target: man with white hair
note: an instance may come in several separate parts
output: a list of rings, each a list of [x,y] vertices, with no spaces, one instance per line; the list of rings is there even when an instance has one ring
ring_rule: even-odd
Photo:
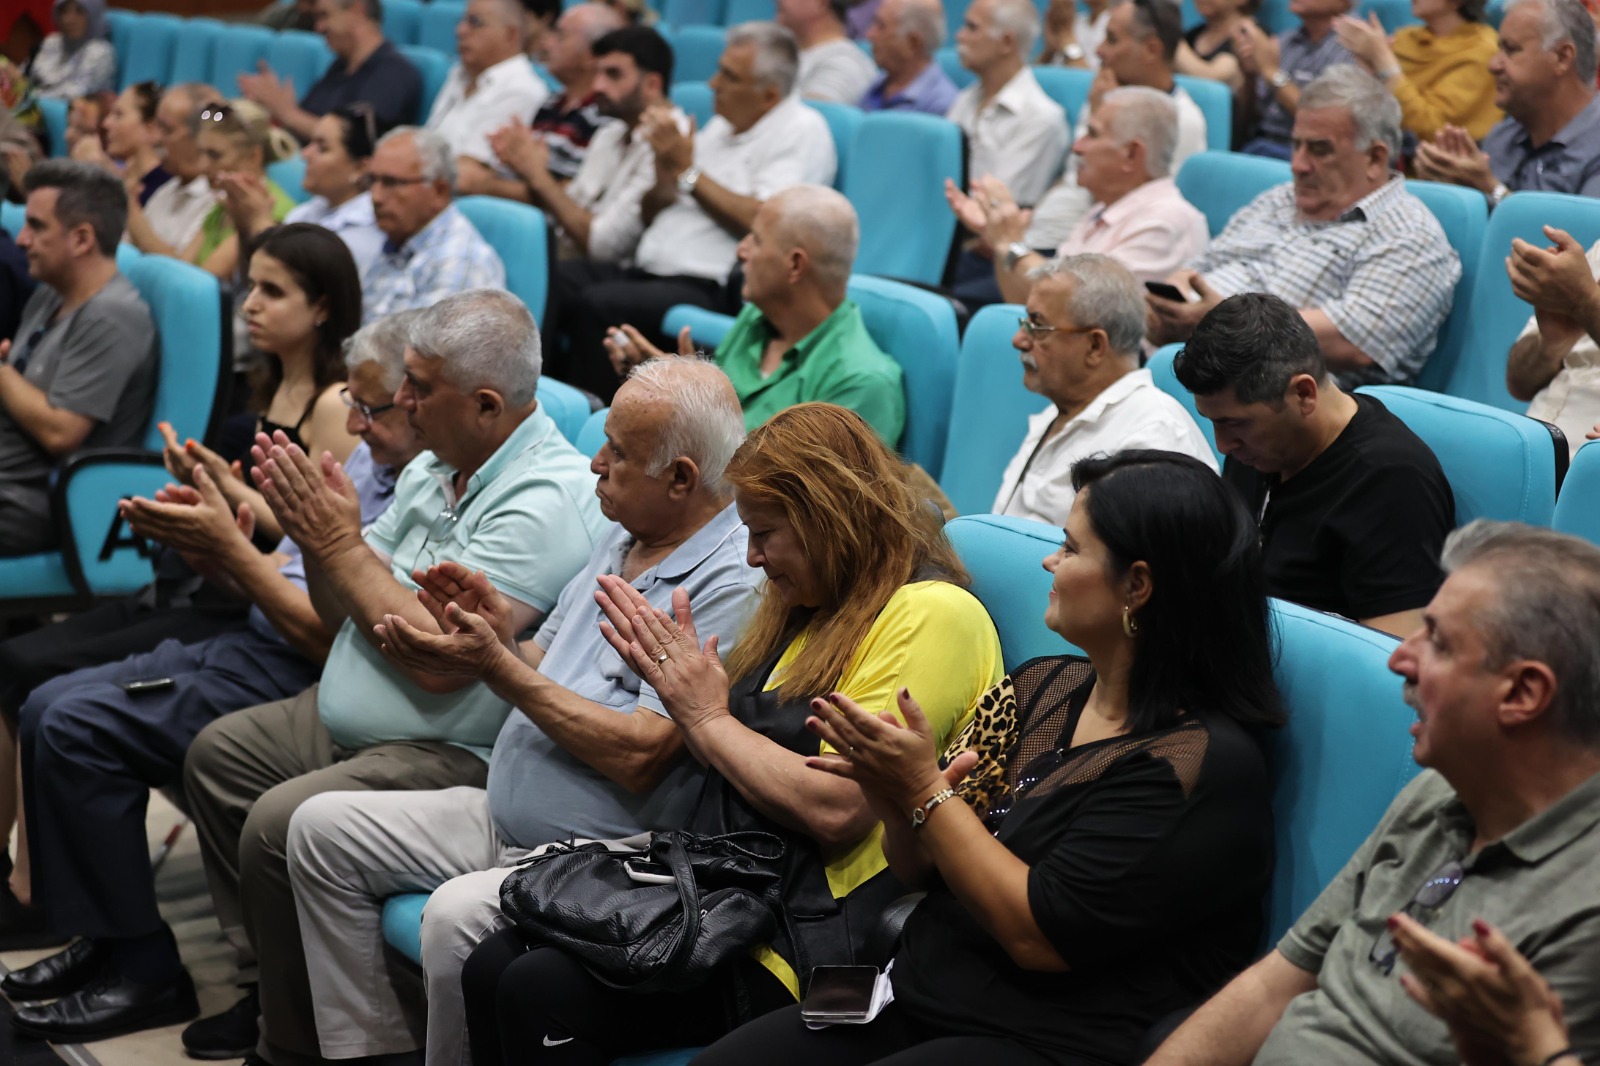
[[[1433,141],[1418,145],[1416,160],[1418,177],[1480,189],[1494,208],[1511,191],[1538,190],[1600,197],[1600,96],[1596,92],[1596,37],[1594,24],[1582,0],[1512,0],[1499,27],[1500,49],[1488,64],[1496,86],[1495,103],[1506,115],[1484,138],[1481,152],[1464,130],[1451,126],[1440,131]]]
[[[891,448],[897,446],[905,424],[905,402],[901,369],[867,334],[859,307],[847,297],[847,287],[859,239],[859,224],[852,204],[838,191],[818,186],[800,186],[778,193],[762,205],[738,251],[745,272],[742,295],[746,303],[717,348],[714,359],[728,375],[742,405],[747,429],[754,429],[785,408],[804,402],[830,402],[857,411]],[[617,368],[662,354],[633,326],[625,326],[605,342]],[[694,352],[687,326],[678,340],[681,355]]]
[[[380,138],[369,167],[374,219],[387,239],[382,250],[367,270],[363,282],[363,319],[368,323],[400,310],[430,307],[444,296],[473,288],[504,288],[504,263],[452,201],[456,167],[449,144],[439,133],[416,127],[400,127]]]
[[[797,90],[803,98],[855,105],[873,81],[875,70],[874,61],[847,35],[844,20],[846,5],[843,0],[776,0],[776,21],[794,34],[799,48]]]
[[[1311,83],[1299,97],[1294,122],[1293,182],[1267,190],[1239,211],[1203,255],[1168,279],[1192,297],[1180,302],[1149,294],[1149,340],[1159,344],[1186,340],[1210,310],[1235,293],[1264,292],[1295,306],[1315,333],[1324,359],[1342,387],[1412,381],[1432,352],[1441,326],[1450,309],[1461,266],[1436,218],[1406,187],[1393,168],[1400,144],[1400,106],[1374,77],[1351,65],[1338,65]]]
[[[1080,458],[1127,449],[1149,448],[1186,453],[1216,470],[1215,456],[1196,423],[1181,404],[1156,386],[1149,370],[1138,367],[1144,316],[1142,288],[1130,272],[1111,257],[1093,253],[1062,257],[1037,266],[1013,345],[1019,351],[1024,387],[1049,399],[1049,407],[1030,418],[1027,436],[1006,469],[992,509],[994,513],[1023,517],[1062,527],[1076,497],[1070,470]]]
[[[290,826],[288,858],[323,1055],[331,1060],[406,1052],[421,1045],[422,1019],[409,1015],[389,978],[369,961],[382,952],[382,897],[398,891],[438,891],[428,903],[423,933],[428,1063],[457,1064],[466,1056],[459,970],[480,938],[503,927],[498,889],[509,868],[540,844],[574,838],[614,839],[681,826],[704,778],[701,764],[684,756],[682,738],[653,689],[619,664],[601,634],[596,578],[617,574],[665,611],[678,588],[690,595],[698,632],[729,646],[754,600],[761,573],[746,566],[746,535],[721,472],[744,436],[738,403],[726,377],[702,359],[662,359],[642,364],[618,391],[606,420],[606,442],[592,461],[602,513],[614,521],[535,637],[519,644],[505,623],[506,599],[485,580],[456,565],[436,567],[427,580],[437,602],[454,604],[444,622],[449,636],[431,636],[398,622],[389,635],[391,658],[441,676],[478,678],[514,706],[491,753],[487,789],[323,794],[302,804]]]
[[[639,324],[660,344],[660,320],[671,306],[686,303],[721,311],[731,305],[726,283],[736,263],[738,245],[764,201],[783,189],[804,183],[831,184],[837,166],[832,137],[824,118],[794,95],[799,53],[792,33],[771,22],[751,22],[730,28],[717,71],[711,82],[716,115],[701,132],[682,128],[667,101],[646,111],[639,126],[655,152],[655,181],[639,202],[644,226],[631,267],[580,260],[563,260],[554,271],[554,301],[569,362],[551,373],[608,399],[618,384],[602,353],[607,332],[625,321]]]
[[[490,133],[513,121],[528,125],[551,91],[533,69],[526,55],[527,17],[519,0],[469,0],[456,25],[457,62],[453,65],[432,106],[425,126],[447,138],[453,157],[471,159],[491,167],[497,160],[489,141]]]
[[[944,116],[954,102],[958,89],[934,57],[945,39],[946,27],[944,12],[938,0],[884,0],[874,14],[866,36],[872,47],[873,58],[881,72],[860,99],[859,105],[864,111],[905,110]]]
[[[977,76],[977,82],[959,93],[946,116],[961,127],[968,140],[968,173],[972,179],[991,177],[1001,179],[1023,206],[1031,206],[1040,199],[1060,172],[1069,142],[1069,130],[1064,110],[1043,91],[1028,65],[1041,25],[1033,0],[973,0],[957,33],[957,48],[962,66]]]
[[[481,682],[414,670],[383,655],[377,630],[400,620],[434,635],[449,627],[420,603],[412,574],[446,560],[484,574],[505,596],[504,616],[512,632],[522,632],[549,612],[604,532],[587,465],[535,400],[541,361],[539,333],[526,306],[504,290],[479,289],[444,297],[412,326],[397,402],[428,449],[400,475],[390,509],[363,534],[348,480],[328,455],[314,460],[282,436],[257,436],[255,479],[281,525],[304,551],[314,606],[338,628],[319,683],[296,697],[227,714],[201,732],[187,754],[183,781],[218,917],[245,970],[259,969],[260,1040],[255,1051],[270,1063],[320,1055],[284,851],[291,816],[301,802],[322,791],[482,787],[488,750],[510,710],[505,700]]]
[[[1108,92],[1074,145],[1076,182],[1092,196],[1094,204],[1056,251],[1057,258],[1091,252],[1112,256],[1141,281],[1160,280],[1201,255],[1207,247],[1210,232],[1204,215],[1184,199],[1170,175],[1177,134],[1177,109],[1170,95],[1153,88],[1129,86]],[[1013,204],[1003,200],[985,208],[984,238],[992,247],[1008,249],[993,263],[997,284],[1004,302],[1024,303],[1032,286],[1032,273],[1046,258],[1023,243],[1029,219]]]

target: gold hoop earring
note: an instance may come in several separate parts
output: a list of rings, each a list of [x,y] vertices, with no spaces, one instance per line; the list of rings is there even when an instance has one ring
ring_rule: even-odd
[[[1136,637],[1140,628],[1138,621],[1132,614],[1131,605],[1125,605],[1122,614],[1122,627],[1125,634],[1128,638],[1132,639]]]

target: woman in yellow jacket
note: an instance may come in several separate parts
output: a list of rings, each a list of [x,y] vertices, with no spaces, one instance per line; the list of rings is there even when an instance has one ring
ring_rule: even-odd
[[[1402,127],[1423,141],[1429,140],[1447,124],[1465,128],[1475,140],[1481,140],[1502,116],[1494,101],[1494,85],[1487,64],[1499,46],[1496,31],[1483,21],[1484,0],[1412,0],[1412,11],[1423,25],[1403,27],[1388,39],[1374,14],[1364,20],[1349,16],[1340,17],[1335,26],[1340,42],[1373,74],[1382,80],[1402,106]]]

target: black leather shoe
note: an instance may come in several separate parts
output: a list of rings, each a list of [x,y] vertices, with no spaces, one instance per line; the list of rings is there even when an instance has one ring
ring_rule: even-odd
[[[63,951],[7,975],[0,982],[0,991],[13,1001],[47,999],[70,994],[86,986],[103,969],[108,955],[93,939],[84,938],[78,940]]]
[[[107,968],[88,987],[51,1003],[18,1008],[13,1015],[13,1027],[18,1034],[58,1043],[82,1043],[187,1021],[198,1015],[199,1009],[192,981],[186,972],[162,986],[136,983]]]
[[[259,1026],[260,1004],[257,986],[248,986],[247,994],[232,1007],[216,1015],[194,1022],[183,1031],[181,1039],[186,1052],[193,1058],[205,1060],[217,1060],[247,1058],[254,1053],[259,1041]]]

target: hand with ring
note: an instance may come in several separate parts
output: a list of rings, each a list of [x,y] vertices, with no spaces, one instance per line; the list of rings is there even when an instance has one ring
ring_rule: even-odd
[[[899,715],[887,710],[873,714],[839,692],[811,701],[812,717],[807,719],[807,728],[835,750],[808,758],[807,766],[856,781],[870,797],[884,797],[898,810],[918,806],[936,793],[961,781],[979,760],[976,752],[963,752],[945,769],[940,769],[931,727],[919,704],[904,687],[897,694]]]
[[[596,600],[608,620],[600,623],[601,633],[633,671],[654,689],[674,722],[688,734],[717,719],[729,717],[729,680],[717,653],[718,638],[713,634],[701,648],[687,592],[681,588],[675,589],[671,598],[676,619],[651,605],[642,594],[617,575],[601,575]]]

